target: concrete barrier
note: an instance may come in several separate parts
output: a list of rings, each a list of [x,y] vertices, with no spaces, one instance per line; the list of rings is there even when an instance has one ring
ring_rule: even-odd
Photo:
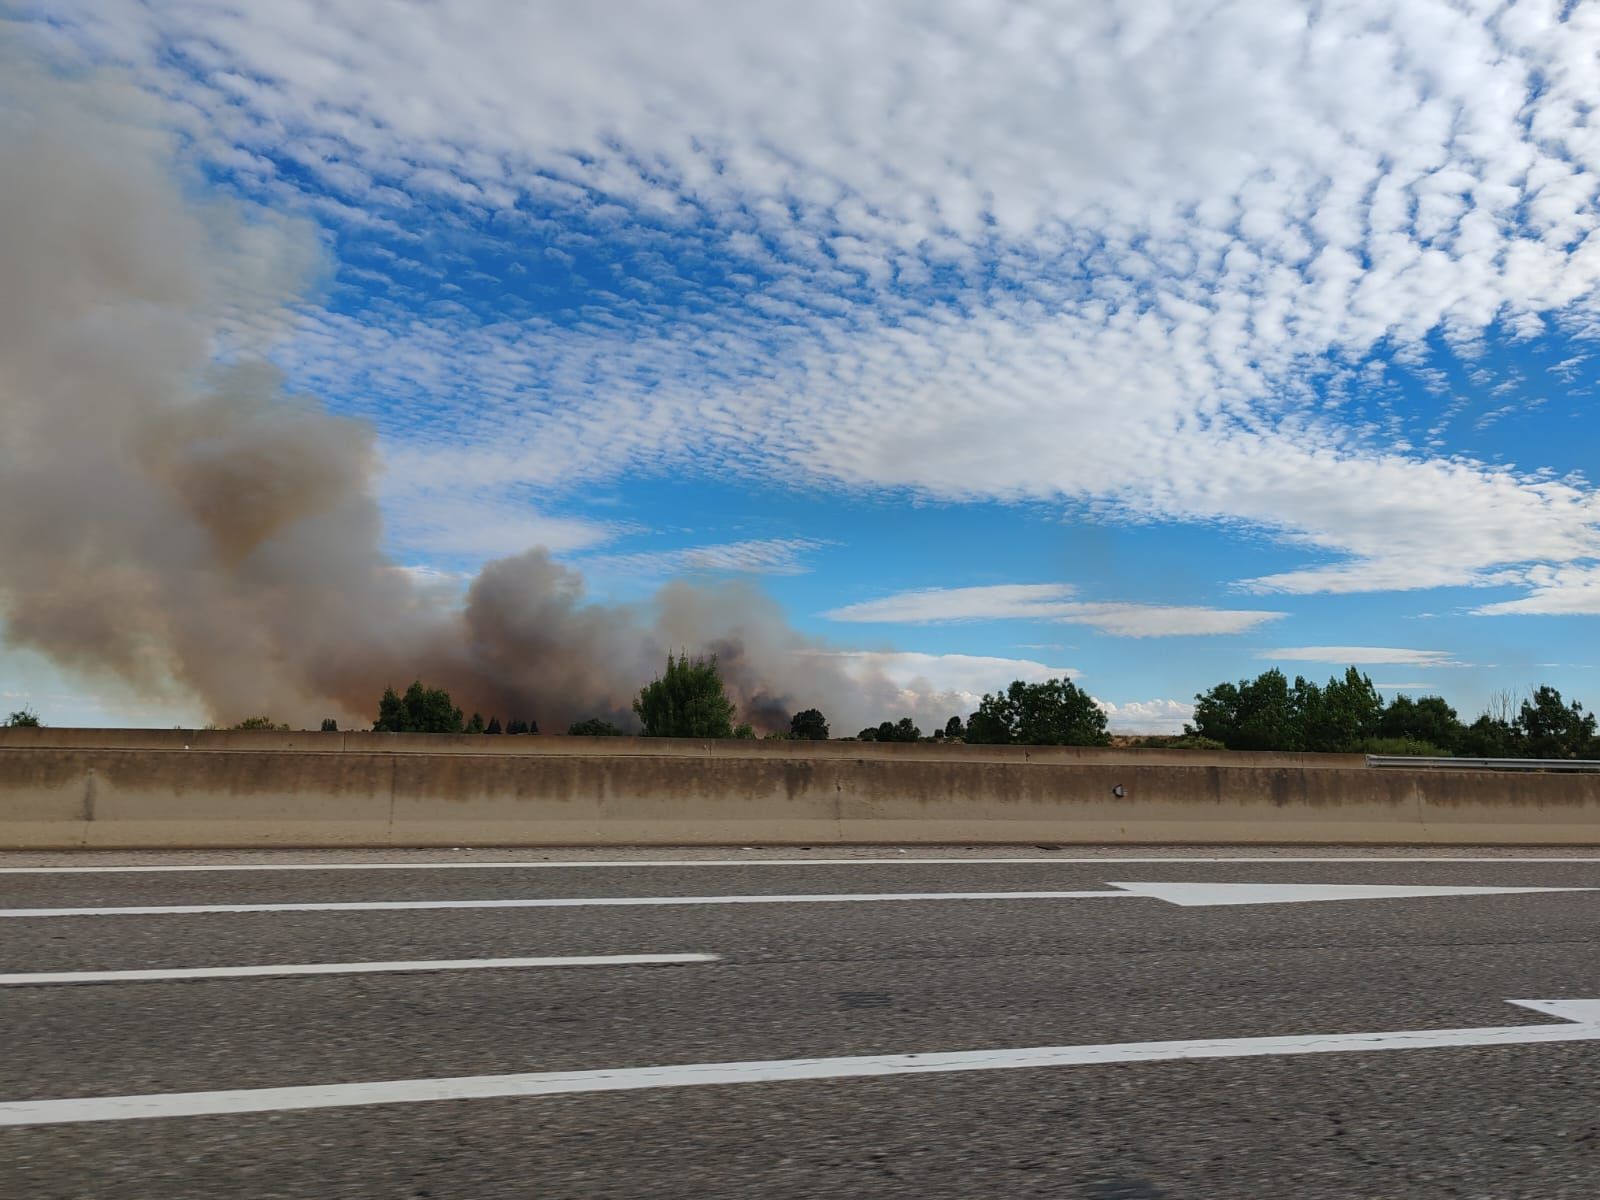
[[[1600,776],[1367,768],[1361,757],[1093,749],[541,737],[495,738],[206,731],[7,730],[0,734],[0,848],[45,848],[934,843],[1600,844]]]

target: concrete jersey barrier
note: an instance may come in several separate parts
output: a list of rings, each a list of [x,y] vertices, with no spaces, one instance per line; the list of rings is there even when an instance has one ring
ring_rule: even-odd
[[[502,738],[218,731],[6,730],[0,733],[0,848],[121,848],[904,843],[1453,844],[1600,845],[1600,776],[1367,768],[1362,757],[1099,749],[544,737]]]

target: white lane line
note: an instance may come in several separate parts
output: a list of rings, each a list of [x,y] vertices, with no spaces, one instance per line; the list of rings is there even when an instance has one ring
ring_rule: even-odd
[[[91,916],[226,914],[284,912],[676,906],[699,905],[998,900],[1061,900],[1127,898],[1152,898],[1183,907],[1393,899],[1533,893],[1598,891],[1594,888],[1535,886],[1530,887],[1398,885],[1108,882],[1115,891],[1031,891],[623,897],[529,898],[435,901],[294,902],[70,908],[0,909],[0,918],[43,918]]]
[[[1183,864],[1363,863],[1550,864],[1600,864],[1600,857],[1470,857],[1400,856],[1230,857],[1105,857],[923,858],[903,856],[892,858],[806,859],[756,859],[489,861],[316,863],[0,866],[0,874],[82,874],[319,871],[587,869],[747,867],[766,866],[1006,865]]]
[[[0,1127],[250,1113],[455,1100],[548,1096],[660,1088],[1080,1066],[1184,1060],[1542,1044],[1600,1040],[1600,1000],[1512,1001],[1570,1022],[1553,1025],[1215,1039],[717,1063],[408,1080],[198,1092],[0,1102]]]
[[[546,968],[687,964],[719,961],[719,955],[690,953],[682,954],[517,957],[506,958],[262,965],[190,968],[0,974],[0,985],[9,986],[267,977],[413,972],[434,972],[485,969]]]
[[[85,916],[168,915],[341,911],[677,906],[698,905],[1003,900],[1117,899],[1141,898],[1130,892],[1097,890],[1093,891],[1027,891],[696,896],[497,899],[434,901],[325,902],[71,908],[0,909],[0,918],[44,918]]]

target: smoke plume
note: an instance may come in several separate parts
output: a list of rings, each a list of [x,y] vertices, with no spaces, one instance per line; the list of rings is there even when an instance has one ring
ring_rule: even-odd
[[[304,726],[326,716],[370,722],[381,690],[417,678],[446,687],[466,710],[537,721],[548,731],[596,714],[631,724],[630,701],[673,649],[717,653],[744,716],[766,730],[784,727],[795,708],[821,706],[840,732],[909,712],[927,724],[954,710],[953,699],[910,694],[879,674],[863,677],[789,626],[773,601],[751,587],[668,585],[647,605],[614,608],[585,603],[581,576],[537,549],[486,565],[461,598],[422,585],[385,555],[374,483],[379,466],[373,430],[288,391],[263,355],[324,266],[314,228],[207,192],[202,180],[184,175],[154,100],[105,76],[65,80],[0,52],[0,613],[7,638],[77,672],[112,675],[152,695],[192,694],[223,724],[260,712]]]

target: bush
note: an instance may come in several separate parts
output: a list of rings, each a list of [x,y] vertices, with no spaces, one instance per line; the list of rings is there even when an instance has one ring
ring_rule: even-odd
[[[290,727],[288,724],[277,724],[268,716],[254,716],[245,719],[230,727],[233,730],[247,730],[289,731]]]
[[[1169,749],[1219,751],[1228,749],[1222,742],[1192,733],[1180,735],[1150,735],[1133,738],[1128,744],[1131,749]]]
[[[1415,698],[1402,694],[1393,697],[1378,722],[1377,737],[1388,739],[1399,738],[1433,745],[1450,752],[1459,749],[1467,732],[1455,710],[1440,696],[1423,696]]]
[[[36,713],[24,708],[10,713],[5,723],[7,727],[20,728],[41,728],[41,723]]]
[[[624,736],[624,731],[609,721],[596,717],[572,724],[567,731],[569,736]]]
[[[665,673],[642,689],[632,706],[643,726],[642,733],[648,737],[731,738],[735,736],[733,721],[735,706],[726,694],[714,656],[704,659],[669,655]]]
[[[1459,743],[1459,752],[1465,757],[1496,758],[1524,757],[1527,753],[1520,730],[1505,719],[1485,713],[1464,730]]]
[[[1373,755],[1384,755],[1426,757],[1450,757],[1450,751],[1429,742],[1409,737],[1378,737],[1365,739],[1359,748],[1362,752]]]

